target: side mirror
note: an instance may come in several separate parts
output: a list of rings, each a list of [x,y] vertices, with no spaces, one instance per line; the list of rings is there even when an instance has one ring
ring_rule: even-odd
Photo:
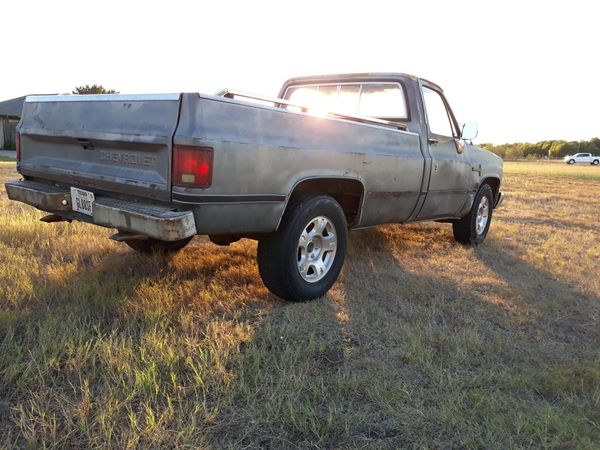
[[[478,128],[477,124],[472,122],[467,122],[469,123],[464,124],[462,128],[461,135],[461,139],[466,140],[472,140],[476,138],[478,134]]]

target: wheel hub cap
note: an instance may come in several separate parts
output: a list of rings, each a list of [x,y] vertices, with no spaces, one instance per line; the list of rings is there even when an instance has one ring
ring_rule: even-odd
[[[306,281],[313,283],[322,279],[330,270],[334,262],[337,248],[337,235],[335,227],[332,221],[328,218],[324,216],[318,216],[311,220],[303,229],[298,241],[297,258],[297,264],[300,275]]]
[[[488,222],[489,212],[489,201],[487,196],[483,196],[480,201],[477,211],[476,222],[476,231],[478,235],[481,235],[484,231]]]

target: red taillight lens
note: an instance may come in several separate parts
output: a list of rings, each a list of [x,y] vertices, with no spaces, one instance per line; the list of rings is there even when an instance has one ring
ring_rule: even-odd
[[[16,157],[17,161],[20,161],[21,157],[21,138],[20,133],[16,133],[15,141]]]
[[[213,149],[204,147],[180,146],[173,146],[173,153],[172,185],[190,186],[204,188],[209,187],[212,182],[213,154]]]

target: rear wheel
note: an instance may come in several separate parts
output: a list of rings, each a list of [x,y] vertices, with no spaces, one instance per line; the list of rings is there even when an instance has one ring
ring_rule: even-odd
[[[128,240],[124,241],[129,247],[138,252],[144,254],[154,254],[152,253],[167,254],[177,252],[188,244],[191,240],[193,236],[181,240],[173,241],[164,241],[153,238],[149,238],[142,240]]]
[[[347,234],[347,225],[344,213],[340,205],[332,198],[326,195],[302,195],[291,198],[278,230],[262,238],[258,245],[258,265],[261,278],[268,289],[277,296],[290,301],[304,301],[323,296],[331,287],[337,279],[342,267],[346,252]]]
[[[476,245],[483,242],[488,232],[492,220],[493,204],[493,192],[491,188],[488,184],[483,184],[479,190],[474,200],[473,206],[469,214],[453,224],[453,233],[456,240],[462,243],[467,244]]]
[[[594,161],[593,159],[592,165],[598,165],[600,164],[600,160],[596,159]]]

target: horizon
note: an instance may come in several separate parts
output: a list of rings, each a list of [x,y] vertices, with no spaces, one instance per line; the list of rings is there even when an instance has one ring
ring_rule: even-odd
[[[64,1],[49,4],[31,0],[5,6],[8,36],[19,36],[11,62],[19,70],[4,71],[0,85],[0,100],[41,92],[70,92],[77,86],[96,83],[123,93],[190,92],[212,93],[226,87],[275,96],[285,79],[303,75],[356,72],[404,72],[433,81],[443,88],[459,121],[479,123],[478,144],[534,143],[546,140],[586,141],[600,135],[596,111],[600,98],[600,89],[596,87],[600,69],[593,59],[595,7],[577,0],[566,6],[558,2],[503,2],[485,6],[468,0],[449,4],[433,1],[402,5],[373,2],[362,8],[350,8],[340,1],[324,4],[307,1],[300,7],[286,3],[255,2],[251,5],[229,1],[217,4],[189,5],[178,0],[165,5],[158,2],[102,2],[102,10],[93,9],[98,5]],[[585,88],[582,95],[567,80],[575,77]]]

